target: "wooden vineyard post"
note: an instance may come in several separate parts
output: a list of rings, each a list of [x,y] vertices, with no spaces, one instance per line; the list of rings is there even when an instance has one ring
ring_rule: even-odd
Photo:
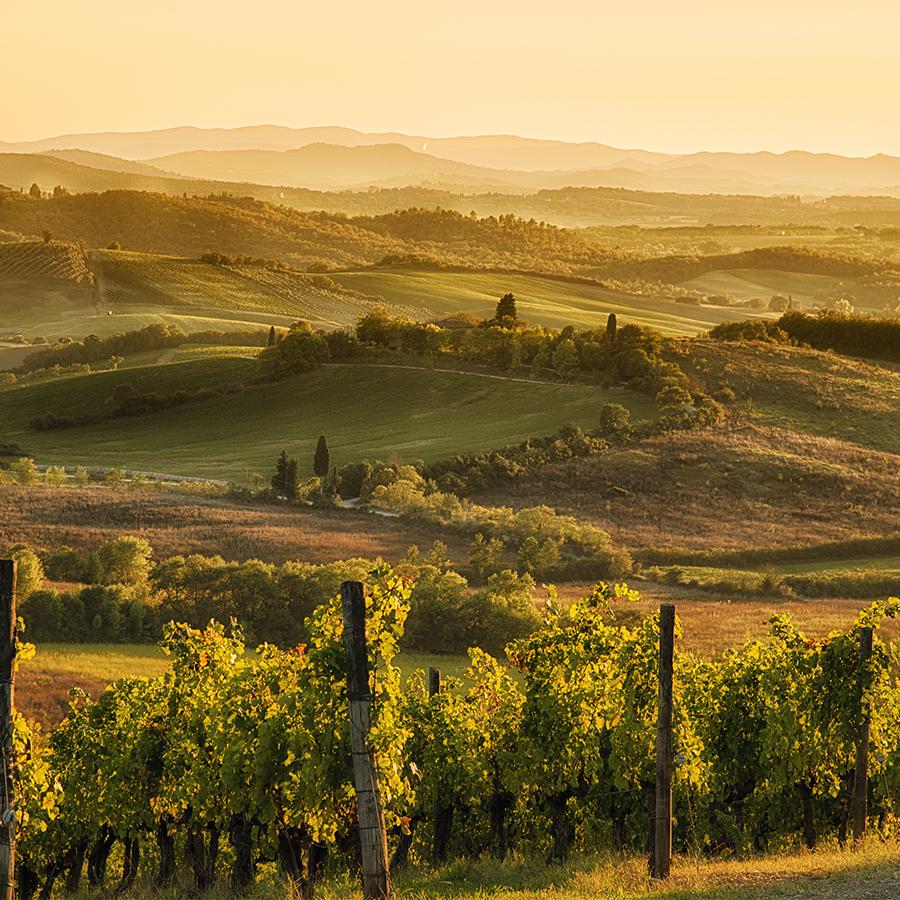
[[[365,624],[365,601],[363,585],[359,582],[343,582],[341,587],[343,622],[343,637],[348,669],[348,689],[350,732],[354,782],[357,799],[360,839],[363,895],[366,900],[378,900],[394,897],[389,872],[386,829],[372,751],[368,739],[371,717],[371,706]]]
[[[868,759],[870,719],[868,710],[864,710],[857,743],[852,802],[852,832],[854,840],[858,840],[865,834],[867,815],[868,774]],[[871,659],[873,647],[873,628],[867,627],[860,630],[860,640],[859,655],[861,675],[866,663]]]
[[[673,717],[673,663],[675,608],[674,604],[662,604],[660,608],[659,667],[659,692],[656,755],[657,759],[654,850],[652,872],[654,878],[667,878],[670,872],[672,837],[672,824],[671,820],[673,743],[672,723]]]
[[[430,667],[428,677],[428,689],[429,697],[433,697],[439,694],[441,689],[441,674],[440,670],[434,667]]]
[[[15,644],[16,632],[16,564],[14,560],[0,560],[0,751],[2,755],[2,793],[0,797],[0,900],[11,900],[14,896],[15,868],[15,840],[16,822],[13,769],[14,761],[13,729]]]

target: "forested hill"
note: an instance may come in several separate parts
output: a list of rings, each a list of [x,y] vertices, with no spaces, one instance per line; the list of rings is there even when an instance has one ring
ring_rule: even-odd
[[[101,248],[116,240],[124,249],[192,256],[211,251],[279,258],[298,265],[323,261],[340,267],[370,264],[388,257],[398,260],[414,256],[435,265],[532,269],[574,274],[608,268],[625,255],[587,240],[574,232],[510,215],[480,219],[449,211],[415,209],[375,216],[352,218],[336,213],[308,213],[247,198],[220,196],[189,198],[134,191],[108,191],[37,199],[20,193],[0,193],[0,229],[31,236],[50,231],[56,237]]]
[[[855,257],[824,249],[784,246],[705,256],[687,255],[646,256],[599,243],[576,231],[510,215],[479,217],[449,210],[414,208],[373,216],[349,217],[340,213],[306,212],[245,197],[220,196],[182,197],[135,191],[110,191],[39,198],[15,192],[0,192],[0,231],[32,237],[49,232],[55,238],[103,248],[115,241],[128,250],[196,257],[209,252],[280,259],[296,267],[348,268],[377,264],[431,268],[501,269],[579,277],[679,283],[713,270],[767,269],[850,278],[873,276],[896,278],[897,263],[887,259]]]

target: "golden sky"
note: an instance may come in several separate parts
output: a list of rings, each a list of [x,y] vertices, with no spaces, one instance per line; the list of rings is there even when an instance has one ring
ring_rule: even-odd
[[[0,140],[26,140],[68,132],[147,129],[188,124],[210,127],[270,123],[298,126],[336,124],[367,130],[433,135],[507,133],[673,151],[803,148],[853,154],[900,153],[900,0],[550,0],[382,0],[243,0],[0,0]]]

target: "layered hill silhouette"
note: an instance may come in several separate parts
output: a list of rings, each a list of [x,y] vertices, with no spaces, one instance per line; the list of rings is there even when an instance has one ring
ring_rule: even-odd
[[[900,227],[900,190],[897,197],[840,195],[828,197],[771,196],[638,190],[612,186],[558,188],[527,191],[515,186],[497,190],[483,184],[466,191],[459,185],[415,185],[332,191],[248,182],[192,178],[138,162],[87,151],[45,151],[41,153],[0,153],[0,187],[26,194],[35,182],[46,194],[58,186],[72,193],[116,191],[148,191],[179,197],[221,195],[247,197],[300,210],[373,216],[411,207],[440,208],[485,216],[515,215],[564,226],[636,224],[657,225],[755,224],[774,225],[814,223],[833,227],[874,226]]]
[[[0,143],[0,152],[31,153],[76,149],[130,160],[166,162],[164,167],[192,177],[315,187],[345,188],[368,184],[400,185],[442,181],[470,188],[492,184],[532,189],[572,186],[607,186],[656,191],[780,194],[900,193],[900,158],[879,154],[865,159],[804,151],[743,153],[709,152],[674,154],[619,148],[596,142],[576,143],[535,139],[509,135],[486,135],[437,138],[396,133],[366,133],[343,127],[300,128],[267,125],[228,129],[175,128],[133,133],[69,134],[30,142]],[[324,149],[309,152],[305,158],[240,157],[227,155],[245,151],[292,152],[317,145],[328,145],[332,167],[324,165]],[[339,148],[371,148],[373,153],[341,154]],[[100,165],[98,161],[69,156],[77,162]],[[194,155],[199,152],[225,154],[217,158]],[[400,147],[411,152],[401,156]]]
[[[197,150],[153,158],[149,162],[157,168],[189,177],[225,181],[237,181],[325,190],[338,190],[376,186],[407,186],[430,183],[468,188],[472,187],[509,189],[528,179],[518,172],[496,170],[445,159],[412,150],[400,143],[353,147],[316,143],[290,150]]]

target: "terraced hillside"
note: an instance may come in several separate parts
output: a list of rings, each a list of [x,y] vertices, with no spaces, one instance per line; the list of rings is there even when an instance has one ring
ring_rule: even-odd
[[[17,335],[42,336],[54,339],[72,334],[68,323],[99,320],[97,301],[85,251],[76,244],[53,240],[32,242],[0,243],[0,369],[16,366],[28,348],[2,340]]]
[[[114,314],[134,306],[153,306],[161,311],[182,312],[188,308],[210,318],[245,317],[239,314],[252,313],[256,320],[281,324],[301,318],[309,320],[316,328],[351,324],[379,301],[351,288],[345,288],[327,276],[272,269],[262,265],[215,265],[200,260],[120,251],[104,251],[99,254],[102,261],[110,307]],[[421,306],[391,304],[395,314],[418,319],[428,318],[429,311]]]
[[[605,403],[616,402],[628,406],[636,418],[653,414],[653,405],[647,398],[621,390],[602,391],[594,386],[534,383],[496,377],[367,365],[332,365],[275,383],[253,384],[242,391],[141,416],[111,419],[93,425],[46,432],[29,430],[29,421],[45,414],[74,417],[97,412],[119,384],[133,383],[145,392],[165,393],[237,383],[253,377],[257,372],[254,360],[231,356],[97,373],[17,386],[0,392],[6,423],[4,438],[25,448],[39,463],[111,466],[244,481],[251,472],[269,473],[277,454],[284,448],[301,461],[304,476],[311,475],[314,445],[320,433],[327,435],[336,466],[365,457],[431,461],[466,451],[489,448],[556,432],[567,423],[593,428]]]
[[[46,280],[72,282],[78,284],[87,282],[90,276],[86,261],[85,251],[76,244],[60,241],[43,241],[0,243],[0,282]]]

